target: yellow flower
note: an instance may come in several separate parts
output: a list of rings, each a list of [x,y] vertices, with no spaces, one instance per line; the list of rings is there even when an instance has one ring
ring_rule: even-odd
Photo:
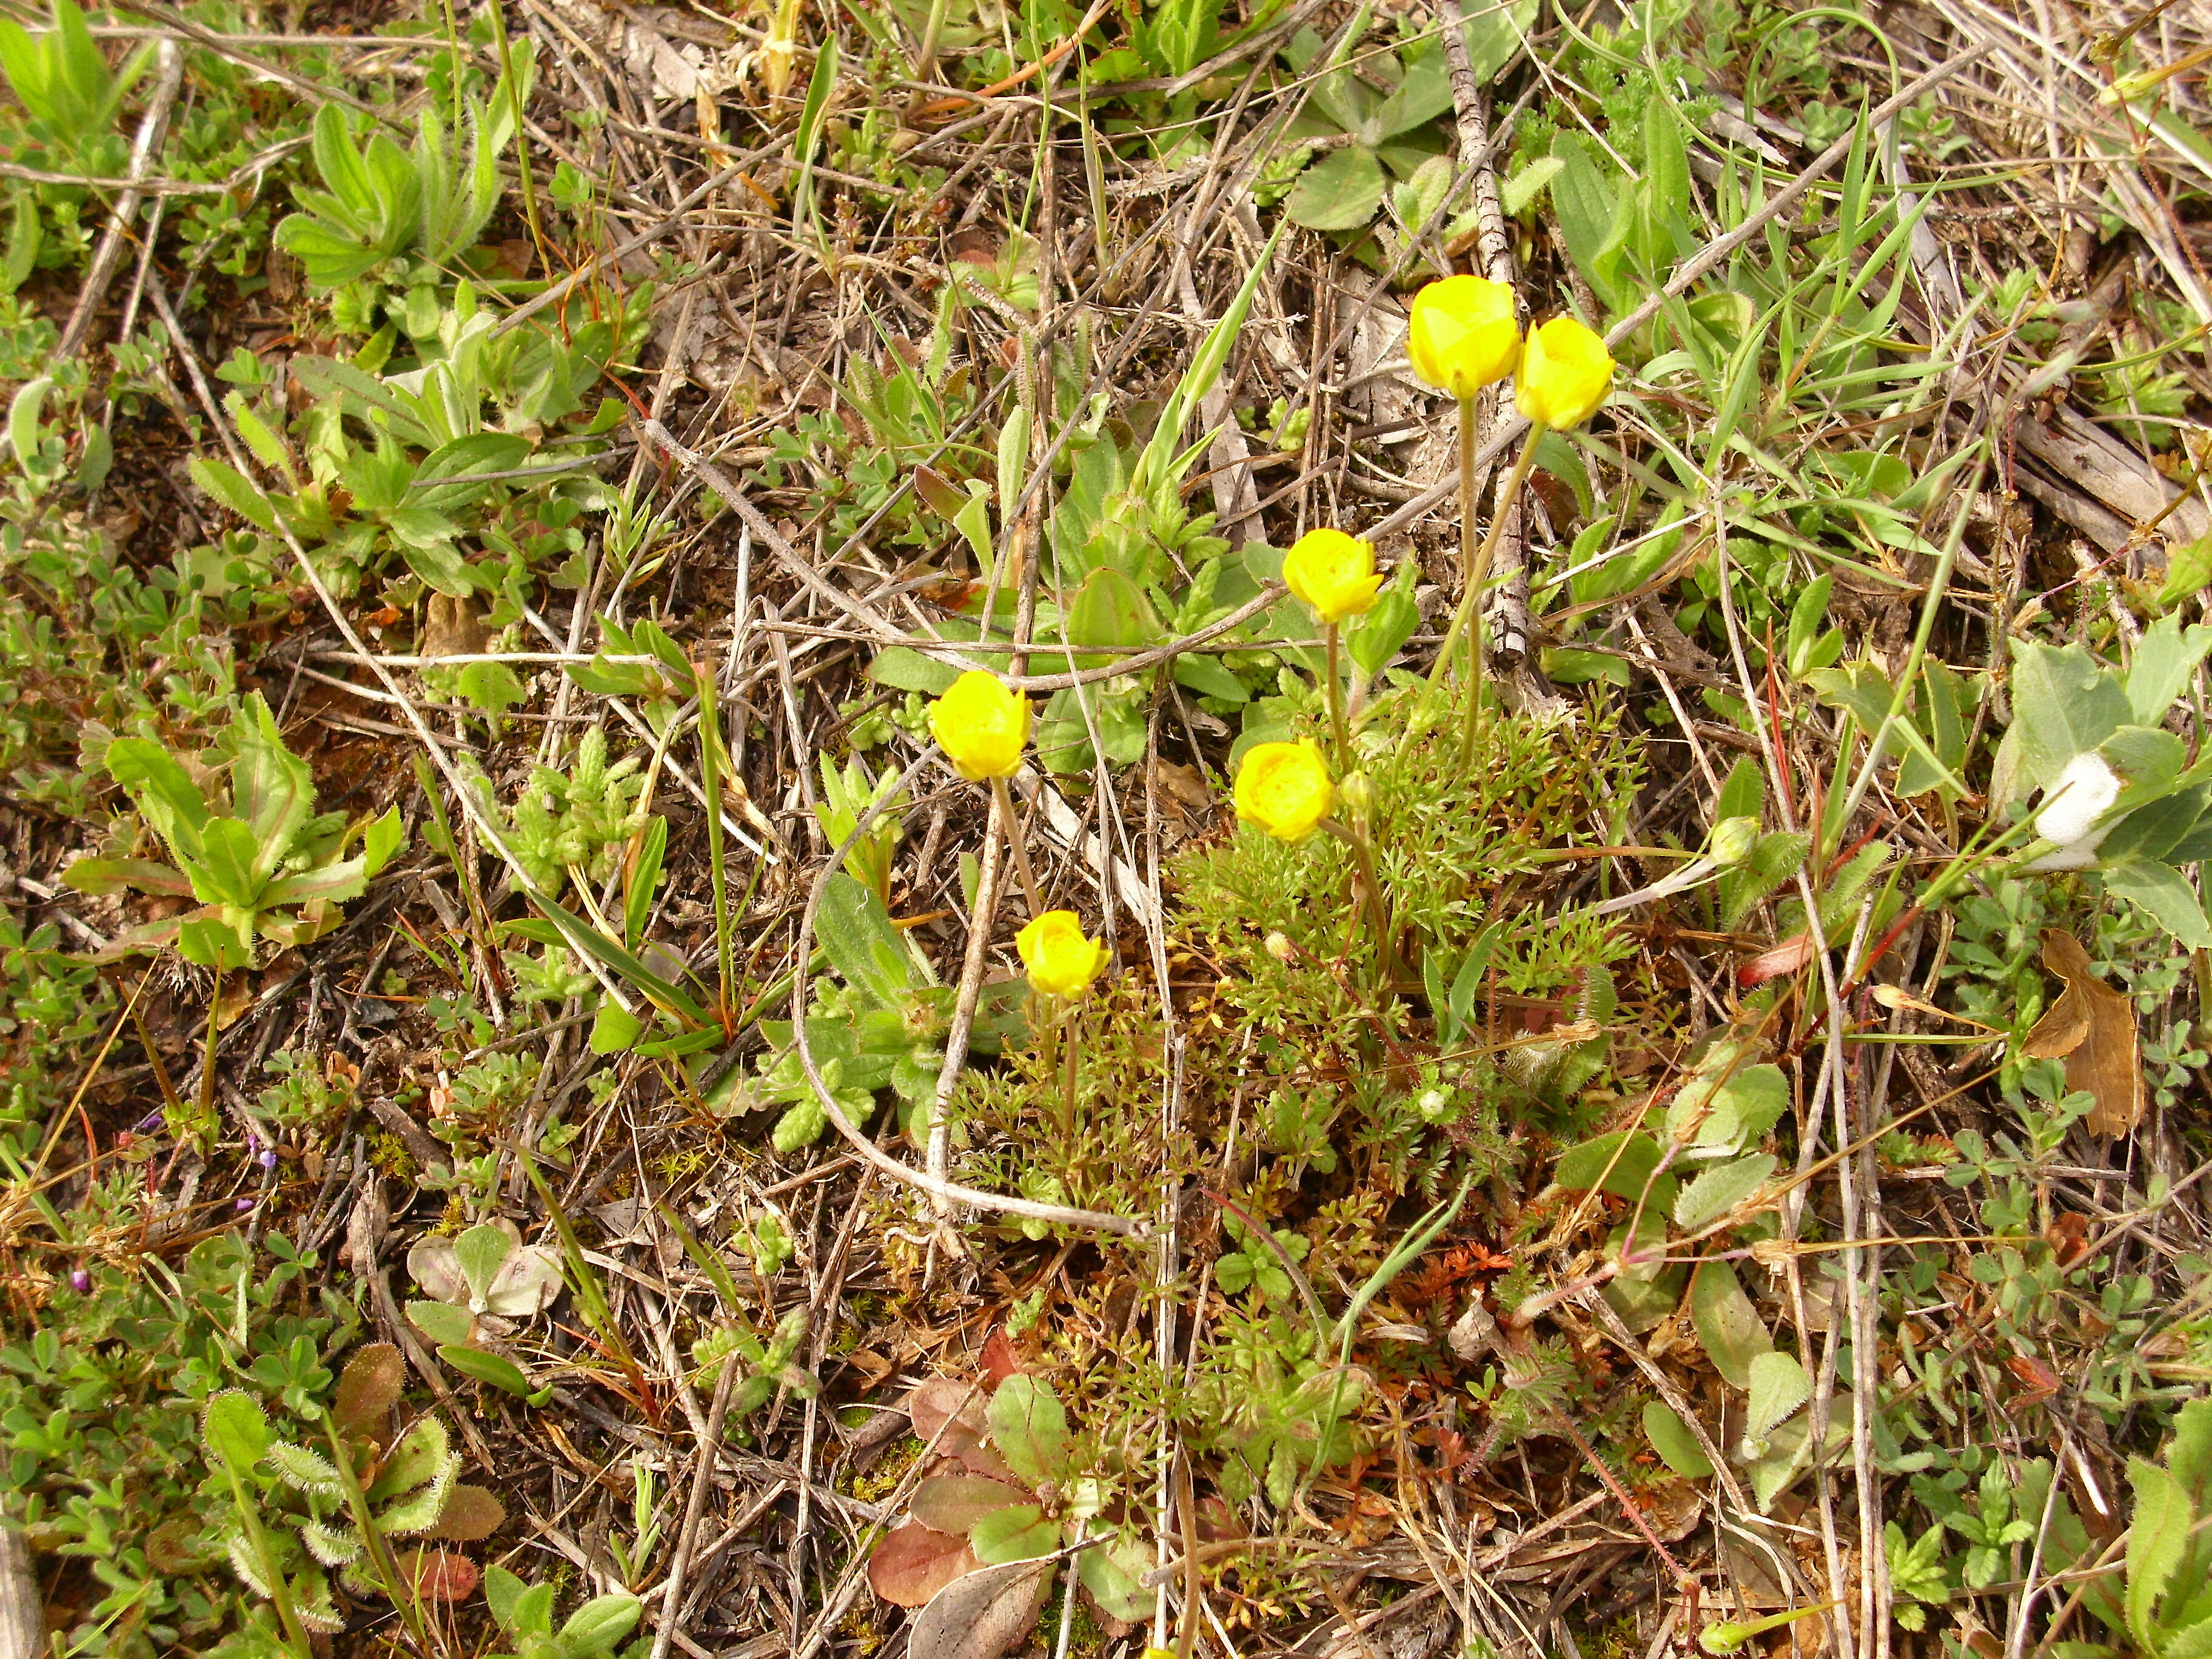
[[[1455,276],[1427,284],[1416,295],[1411,311],[1407,352],[1415,374],[1425,383],[1464,401],[1481,387],[1512,374],[1522,349],[1511,287],[1473,276]]]
[[[1581,424],[1603,403],[1609,391],[1614,362],[1602,338],[1574,317],[1555,318],[1531,331],[1516,379],[1516,402],[1519,411],[1533,423],[1554,430],[1565,430]]]
[[[1064,909],[1044,912],[1028,923],[1017,935],[1016,946],[1034,989],[1043,994],[1070,999],[1082,996],[1107,963],[1109,953],[1103,942],[1085,937],[1076,913]]]
[[[1319,748],[1310,739],[1296,743],[1269,743],[1255,745],[1244,758],[1234,786],[1234,802],[1239,818],[1285,842],[1295,842],[1306,837],[1330,811],[1334,791]]]
[[[1346,617],[1364,614],[1373,607],[1382,578],[1375,569],[1373,544],[1334,529],[1319,528],[1303,535],[1284,557],[1283,576],[1291,593],[1311,608],[1321,623],[1335,623]]]
[[[929,708],[929,722],[933,735],[960,775],[972,781],[1012,775],[1019,768],[1030,729],[1031,709],[1027,698],[1003,685],[994,676],[981,671],[968,671]]]

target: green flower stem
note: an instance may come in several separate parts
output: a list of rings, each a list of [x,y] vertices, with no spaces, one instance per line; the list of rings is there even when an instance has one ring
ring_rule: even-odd
[[[1060,1012],[1064,1111],[1064,1129],[1069,1139],[1066,1144],[1073,1144],[1078,1115],[1079,1051],[1075,1025],[1078,1005],[1073,1000],[1061,1000],[1064,1005]]]
[[[380,1529],[352,1462],[350,1449],[339,1434],[333,1417],[326,1408],[322,1413],[322,1424],[331,1447],[332,1459],[356,1527],[361,1533],[372,1573],[398,1611],[418,1652],[428,1654],[431,1650],[415,1585],[403,1581],[389,1542]]]
[[[1449,668],[1461,635],[1474,622],[1474,703],[1479,704],[1482,673],[1478,604],[1503,526],[1534,465],[1538,443],[1547,428],[1533,425],[1499,501],[1486,538],[1467,562],[1462,595],[1431,669],[1429,684],[1431,693],[1441,684]],[[1472,501],[1472,448],[1462,443],[1462,547],[1472,542],[1474,508]]]
[[[269,1585],[271,1599],[296,1659],[312,1659],[313,1647],[296,1610],[289,1583],[281,1571],[270,1539],[260,1517],[257,1495],[249,1493],[240,1473],[224,1456],[216,1458],[230,1487],[249,1544]]]
[[[1379,961],[1386,979],[1395,980],[1399,975],[1389,906],[1376,872],[1369,839],[1363,827],[1344,823],[1333,817],[1323,820],[1319,827],[1350,847],[1366,894],[1370,921],[1376,934],[1380,953]]]
[[[1533,422],[1513,471],[1496,503],[1490,526],[1474,564],[1462,605],[1469,612],[1470,690],[1462,729],[1459,759],[1463,769],[1471,759],[1480,714],[1484,673],[1480,596],[1488,581],[1498,542],[1533,468],[1540,439],[1548,428]],[[1462,457],[1471,462],[1472,450],[1463,447]]]
[[[1032,919],[1042,914],[1043,908],[1033,870],[1029,860],[1006,780],[1002,776],[994,776],[990,781],[995,808],[1001,820],[1002,830],[1012,855],[1024,893],[1029,915]]]
[[[1340,662],[1340,629],[1335,621],[1323,622],[1326,659],[1326,694],[1339,776],[1346,775],[1353,767]]]
[[[1475,481],[1477,410],[1475,397],[1469,395],[1459,398],[1458,446],[1463,599],[1480,591],[1479,558],[1475,534],[1478,510]],[[1471,674],[1479,684],[1481,672],[1478,612],[1474,636],[1471,642]]]

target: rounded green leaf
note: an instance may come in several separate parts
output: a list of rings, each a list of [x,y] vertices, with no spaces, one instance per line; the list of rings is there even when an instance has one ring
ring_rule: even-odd
[[[1059,1545],[1058,1523],[1045,1519],[1036,1504],[1010,1505],[984,1516],[969,1530],[969,1543],[977,1558],[988,1565],[998,1565],[1048,1555]]]
[[[1064,1407],[1048,1387],[1024,1374],[1007,1378],[994,1393],[986,1416],[997,1449],[1018,1474],[1033,1484],[1060,1478],[1065,1472],[1070,1443]]]
[[[1795,1357],[1778,1351],[1755,1355],[1749,1362],[1749,1409],[1745,1434],[1753,1441],[1764,1441],[1776,1427],[1790,1417],[1810,1396],[1811,1382],[1801,1362]]]
[[[1756,1193],[1773,1172],[1778,1162],[1772,1155],[1759,1153],[1735,1159],[1706,1170],[1682,1189],[1674,1204],[1674,1220],[1685,1230],[1694,1231],[1726,1215]]]
[[[1358,230],[1370,222],[1382,201],[1387,180],[1375,152],[1356,143],[1332,152],[1302,173],[1285,202],[1285,211],[1293,222],[1310,229],[1329,231]]]
[[[1716,1471],[1693,1433],[1674,1411],[1660,1401],[1648,1401],[1643,1411],[1643,1427],[1656,1452],[1670,1470],[1689,1480],[1711,1477]]]
[[[271,1436],[266,1416],[259,1404],[241,1390],[229,1390],[215,1395],[207,1405],[203,1421],[203,1437],[209,1449],[234,1473],[243,1474],[258,1462],[270,1446]]]
[[[1729,1263],[1706,1261],[1695,1269],[1690,1295],[1694,1328],[1708,1355],[1723,1378],[1738,1389],[1750,1387],[1752,1362],[1758,1355],[1772,1351],[1772,1340]]]

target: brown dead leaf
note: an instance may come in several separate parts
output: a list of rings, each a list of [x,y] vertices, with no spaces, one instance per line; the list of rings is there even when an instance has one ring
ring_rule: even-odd
[[[908,1522],[886,1535],[873,1552],[869,1563],[870,1584],[877,1596],[900,1607],[924,1607],[946,1586],[981,1565],[962,1536],[939,1532],[915,1522]]]
[[[987,1393],[980,1385],[934,1376],[912,1389],[901,1404],[911,1420],[915,1436],[927,1445],[937,1439],[939,1430],[954,1417],[980,1437],[986,1426]]]
[[[1747,990],[1801,970],[1814,959],[1813,936],[1802,933],[1745,961],[1737,969],[1738,987]]]
[[[2022,1050],[2033,1058],[2064,1058],[2068,1088],[2089,1092],[2096,1102],[2085,1121],[2092,1133],[2113,1137],[2130,1132],[2141,1120],[2145,1103],[2138,1032],[2130,998],[2095,978],[2081,944],[2064,930],[2044,930],[2044,966],[2064,982],[2067,988],[2028,1034]]]
[[[978,1365],[994,1388],[1022,1371],[1021,1364],[1008,1338],[1004,1325],[994,1328],[978,1358]]]
[[[912,1421],[914,1433],[926,1446],[933,1444],[940,1455],[956,1459],[972,1474],[1012,1482],[1018,1478],[997,1454],[981,1443],[985,1437],[988,1391],[981,1385],[959,1382],[947,1378],[933,1378],[911,1390],[901,1405]]]
[[[1028,1560],[987,1567],[953,1581],[920,1611],[911,1624],[907,1649],[911,1659],[997,1659],[1020,1643],[1034,1626],[1051,1580],[1052,1568],[1048,1561]]]

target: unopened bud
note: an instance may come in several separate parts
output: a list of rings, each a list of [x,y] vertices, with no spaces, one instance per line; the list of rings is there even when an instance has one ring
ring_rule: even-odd
[[[1741,864],[1752,856],[1759,841],[1759,819],[1749,815],[1726,818],[1717,825],[1712,834],[1710,855],[1718,864],[1731,866]]]
[[[1345,812],[1356,819],[1365,820],[1372,806],[1372,785],[1364,771],[1354,771],[1345,777],[1336,785],[1337,802]]]
[[[1279,961],[1288,963],[1295,957],[1297,948],[1288,936],[1279,930],[1272,930],[1265,936],[1264,947],[1268,954]]]

